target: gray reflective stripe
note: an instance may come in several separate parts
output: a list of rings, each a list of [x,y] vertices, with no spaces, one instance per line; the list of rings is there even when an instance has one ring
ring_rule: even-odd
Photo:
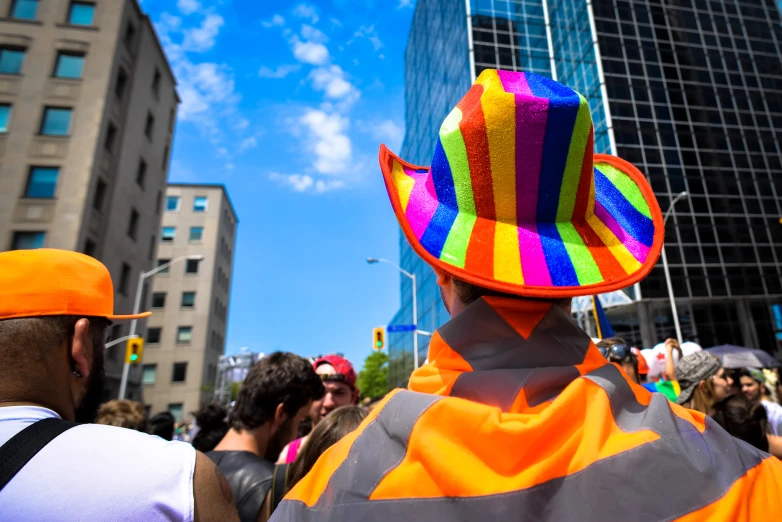
[[[547,366],[568,366],[582,364],[591,339],[557,306],[552,306],[526,340],[513,328],[483,299],[479,299],[470,305],[461,313],[438,330],[439,334],[450,347],[468,361],[475,371],[497,369],[537,368]]]
[[[458,377],[451,391],[450,396],[463,398],[491,406],[497,407],[504,411],[508,411],[523,387],[525,392],[528,405],[533,407],[555,398],[574,380],[581,376],[579,371],[573,366],[532,369],[517,369],[487,370],[472,372],[464,372]]]
[[[408,439],[415,423],[426,410],[444,397],[434,395],[411,392],[403,390],[395,394],[385,405],[374,420],[361,433],[353,443],[346,458],[331,477],[327,486],[315,505],[316,508],[351,502],[366,500],[383,477],[400,463],[406,454]]]
[[[602,387],[607,393],[618,425],[625,431],[651,430],[661,435],[660,439],[596,462],[576,473],[515,492],[477,497],[377,500],[356,499],[352,502],[319,503],[312,509],[298,501],[283,501],[271,520],[333,521],[342,520],[379,520],[395,522],[454,520],[482,521],[505,520],[516,517],[532,520],[672,520],[713,503],[724,495],[733,483],[768,455],[732,437],[707,417],[706,431],[701,434],[690,424],[676,416],[663,396],[655,393],[649,408],[638,403],[629,386],[617,369],[609,364],[585,377]],[[387,451],[383,439],[378,439],[361,454],[362,463],[367,463]],[[342,486],[332,478],[331,484],[338,491]],[[454,470],[454,473],[469,474],[469,470]],[[469,426],[459,426],[458,430],[468,430]],[[358,463],[357,453],[351,457]]]

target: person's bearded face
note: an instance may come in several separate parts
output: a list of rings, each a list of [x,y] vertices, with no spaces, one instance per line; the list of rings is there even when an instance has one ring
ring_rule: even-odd
[[[105,381],[104,357],[105,345],[101,344],[100,346],[93,346],[93,362],[90,374],[87,380],[85,392],[75,411],[75,420],[79,423],[92,423],[95,421],[99,407],[103,400]]]
[[[289,444],[294,438],[298,430],[298,423],[295,418],[287,418],[272,435],[268,443],[264,458],[270,462],[276,462],[280,454],[288,443]],[[295,428],[294,426],[294,422],[296,422]]]

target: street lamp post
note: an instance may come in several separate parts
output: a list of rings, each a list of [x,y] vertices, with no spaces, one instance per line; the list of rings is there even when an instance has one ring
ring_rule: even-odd
[[[680,343],[682,340],[682,336],[674,294],[672,283],[669,270],[665,248],[663,244],[662,253],[662,258],[664,271],[673,317],[677,339]],[[675,204],[679,201],[688,198],[688,192],[684,191],[676,196],[671,202],[664,218],[664,227],[673,211]]]
[[[418,329],[417,302],[416,275],[406,271],[397,265],[385,259],[379,258],[368,258],[367,261],[369,264],[382,263],[387,263],[412,280],[413,319],[416,330],[413,331],[414,343],[414,368],[417,369],[419,360],[418,353]]]
[[[203,255],[189,255],[176,258],[167,263],[161,265],[150,271],[140,273],[134,303],[133,314],[137,315],[140,311],[141,301],[143,290],[143,284],[145,279],[167,268],[176,263],[187,260],[203,260]],[[125,362],[123,368],[118,399],[122,400],[125,398],[127,383],[129,372],[130,364]],[[131,322],[128,338],[134,338],[138,320],[134,318]]]

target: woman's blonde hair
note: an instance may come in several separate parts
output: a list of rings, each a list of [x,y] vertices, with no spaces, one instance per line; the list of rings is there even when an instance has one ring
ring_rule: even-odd
[[[143,404],[134,401],[124,400],[112,400],[102,405],[98,412],[96,423],[101,424],[122,427],[144,432],[146,431],[146,410]]]
[[[682,405],[686,408],[698,411],[705,414],[709,414],[712,408],[717,401],[715,397],[714,388],[712,381],[712,377],[709,377],[696,387],[690,399]]]

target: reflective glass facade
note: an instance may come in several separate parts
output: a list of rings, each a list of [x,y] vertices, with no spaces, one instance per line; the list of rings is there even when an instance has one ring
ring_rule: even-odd
[[[686,190],[691,196],[677,203],[666,227],[666,251],[684,335],[708,346],[725,343],[748,345],[773,351],[778,348],[773,310],[782,298],[782,207],[782,158],[779,141],[782,134],[782,28],[776,3],[753,0],[730,2],[701,0],[639,1],[594,2],[594,14],[619,156],[637,165],[648,176],[664,213],[675,195]],[[617,318],[619,332],[644,346],[674,335],[663,268],[660,263],[640,285],[648,310]]]

